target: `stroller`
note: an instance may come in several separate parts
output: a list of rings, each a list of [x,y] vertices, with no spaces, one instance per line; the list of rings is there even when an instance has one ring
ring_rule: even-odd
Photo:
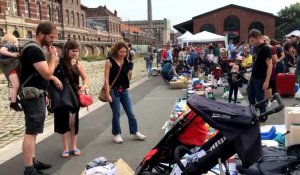
[[[136,170],[136,175],[170,174],[175,162],[182,171],[184,175],[199,175],[207,172],[220,162],[224,164],[226,170],[226,174],[229,174],[229,170],[224,162],[236,153],[242,161],[242,166],[246,168],[252,165],[262,154],[259,123],[261,121],[265,121],[268,115],[278,112],[284,108],[280,94],[276,94],[269,99],[264,100],[252,106],[241,106],[212,100],[196,95],[191,96],[188,100],[188,105],[195,114],[194,116],[188,119],[184,118],[173,127],[153,149],[148,152],[143,160],[138,166]],[[192,147],[181,143],[179,139],[182,134],[191,127],[194,119],[200,117],[212,127],[218,130],[217,134],[202,145],[200,151],[204,150],[206,153],[205,155],[189,162],[188,161],[185,167],[180,160],[186,153],[191,154],[190,150]],[[257,107],[269,101],[277,99],[278,106],[260,115],[257,114]],[[193,134],[194,138],[197,138],[198,134]]]

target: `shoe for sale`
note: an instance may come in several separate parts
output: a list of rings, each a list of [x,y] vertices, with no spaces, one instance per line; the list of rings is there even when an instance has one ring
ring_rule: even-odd
[[[48,169],[52,167],[52,165],[41,162],[37,160],[34,160],[33,163],[34,167],[38,170],[43,170]]]
[[[114,142],[118,144],[123,142],[123,140],[120,134],[116,135],[113,137]]]
[[[27,171],[25,169],[24,174],[25,175],[50,175],[47,173],[45,173],[36,169],[37,168],[32,168],[31,170]]]
[[[141,140],[141,141],[145,140],[146,136],[140,133],[141,132],[136,132],[136,135],[135,133],[134,138],[137,140]]]

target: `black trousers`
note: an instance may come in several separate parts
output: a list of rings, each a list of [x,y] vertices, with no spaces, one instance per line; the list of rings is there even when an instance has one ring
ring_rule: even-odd
[[[231,83],[233,84],[229,84],[229,93],[228,102],[231,103],[232,99],[232,95],[234,92],[234,101],[236,104],[237,100],[238,88],[238,86],[239,88],[238,83]]]

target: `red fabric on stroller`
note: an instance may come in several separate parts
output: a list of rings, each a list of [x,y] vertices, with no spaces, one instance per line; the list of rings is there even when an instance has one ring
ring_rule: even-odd
[[[190,126],[186,128],[184,132],[180,135],[179,134],[178,140],[182,143],[186,145],[197,146],[201,146],[205,143],[206,137],[207,139],[208,130],[207,126],[206,126],[204,121],[201,117],[197,116],[196,116],[195,120],[192,122]],[[197,114],[192,111],[187,114],[186,119],[189,120],[195,115]]]

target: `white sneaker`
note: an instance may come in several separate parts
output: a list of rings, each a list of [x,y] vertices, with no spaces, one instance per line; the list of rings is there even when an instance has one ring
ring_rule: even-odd
[[[140,133],[141,132],[136,132],[136,135],[135,133],[134,138],[137,140],[141,140],[141,141],[145,140],[146,136]]]
[[[123,142],[123,140],[120,134],[116,135],[113,137],[114,142],[118,144]]]

